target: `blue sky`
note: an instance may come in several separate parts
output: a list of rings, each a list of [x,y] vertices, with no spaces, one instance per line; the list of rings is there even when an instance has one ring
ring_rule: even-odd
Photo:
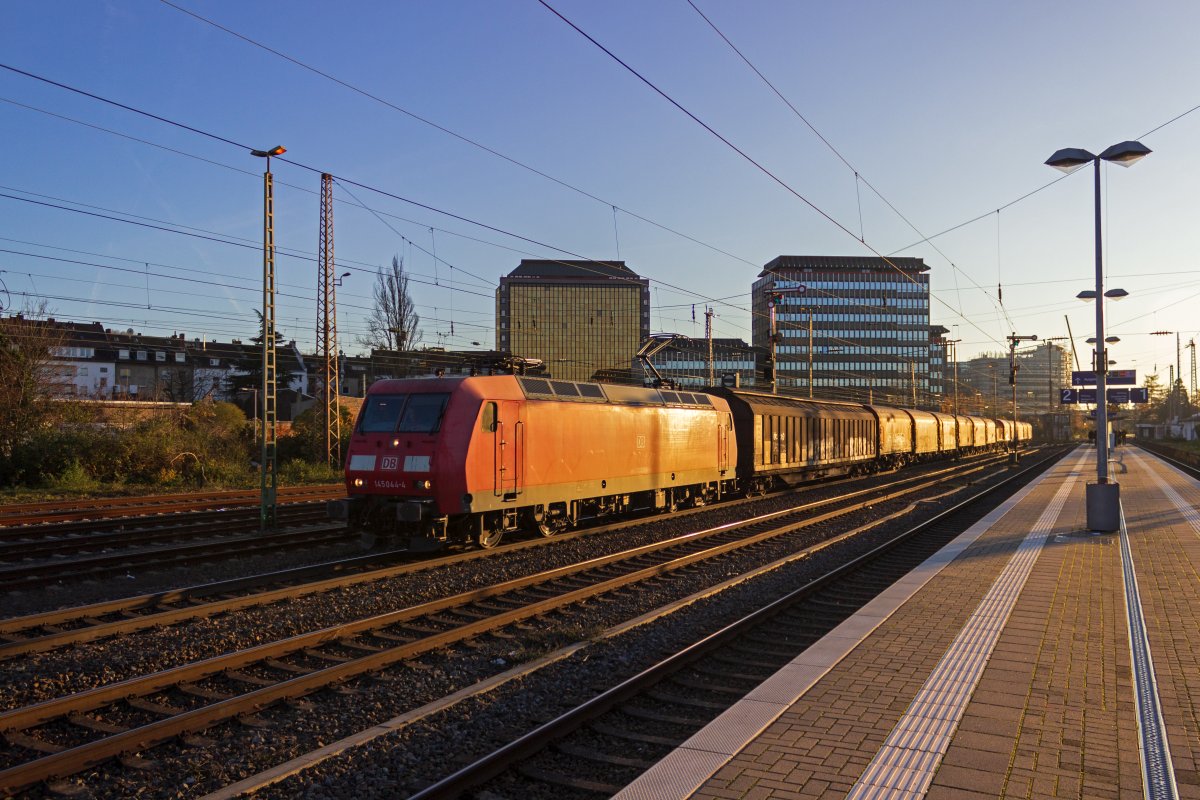
[[[653,329],[701,336],[706,303],[717,309],[716,335],[749,338],[748,291],[763,264],[779,254],[896,255],[923,257],[933,272],[932,322],[952,328],[964,356],[1003,350],[1007,333],[1065,336],[1067,314],[1084,362],[1094,312],[1073,296],[1093,284],[1092,179],[1089,169],[1064,178],[1042,163],[1059,147],[1103,148],[1139,136],[1155,153],[1130,169],[1104,168],[1106,272],[1131,297],[1107,310],[1119,365],[1166,376],[1175,355],[1174,337],[1149,335],[1161,329],[1200,339],[1197,182],[1200,110],[1161,126],[1199,104],[1196,3],[1146,2],[1132,15],[1112,2],[694,2],[839,153],[841,159],[750,70],[686,0],[548,0],[552,6],[790,187],[781,187],[534,0],[322,3],[174,0],[180,6],[348,84],[350,89],[156,0],[6,0],[0,8],[0,62],[253,148],[284,144],[292,164],[275,159],[280,331],[310,349],[314,338],[319,175],[301,164],[386,193],[337,184],[334,246],[346,278],[338,296],[342,347],[356,353],[376,266],[404,256],[426,344],[465,348],[493,344],[493,288],[523,258],[620,258],[652,281]],[[249,339],[261,298],[261,169],[246,150],[0,69],[0,195],[0,224],[0,301],[8,312],[43,297],[58,317],[156,333]],[[364,95],[373,95],[555,179],[550,180]],[[516,238],[405,202],[398,196],[523,238]]]

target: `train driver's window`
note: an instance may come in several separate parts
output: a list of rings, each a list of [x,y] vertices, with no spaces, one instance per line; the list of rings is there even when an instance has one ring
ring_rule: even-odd
[[[449,395],[440,393],[413,394],[406,405],[398,427],[398,432],[421,433],[433,433],[438,431]]]
[[[497,408],[495,402],[487,402],[484,405],[481,417],[481,431],[489,433],[494,433],[496,429]]]
[[[404,405],[406,395],[392,395],[376,394],[368,397],[363,411],[359,420],[359,433],[391,433],[396,429],[397,423]]]

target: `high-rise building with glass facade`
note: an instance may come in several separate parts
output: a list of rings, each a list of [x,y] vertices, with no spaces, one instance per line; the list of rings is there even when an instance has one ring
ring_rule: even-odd
[[[785,255],[768,262],[752,287],[753,344],[770,350],[774,333],[774,371],[777,389],[783,393],[890,404],[928,406],[934,402],[930,385],[929,269],[920,258],[895,258]],[[771,330],[771,304],[775,306],[775,331]]]
[[[649,280],[641,278],[622,262],[522,260],[517,268],[501,279],[496,298],[497,349],[520,357],[542,359],[551,377],[587,382],[598,371],[627,370],[642,342],[650,335]]]

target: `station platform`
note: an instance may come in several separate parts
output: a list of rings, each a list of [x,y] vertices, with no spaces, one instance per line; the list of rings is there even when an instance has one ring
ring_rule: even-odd
[[[1095,449],[1081,446],[701,730],[616,796],[622,800],[809,798],[919,798],[969,800],[988,798],[1200,798],[1200,483],[1134,446],[1113,450],[1112,477],[1121,484],[1122,531],[1104,534],[1086,531],[1085,485],[1096,477]]]

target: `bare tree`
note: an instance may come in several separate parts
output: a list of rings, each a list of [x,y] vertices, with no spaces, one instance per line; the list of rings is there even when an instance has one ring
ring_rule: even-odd
[[[46,318],[46,307],[44,302],[39,306],[0,321],[0,456],[9,456],[18,444],[31,434],[53,422],[57,409],[53,399],[62,397],[63,387],[55,369],[55,353],[63,345],[65,338],[63,331]]]
[[[365,348],[392,350],[411,350],[420,342],[422,333],[418,328],[419,318],[409,292],[409,278],[405,273],[402,259],[393,256],[390,269],[378,269],[374,293],[374,307],[367,321],[367,333],[357,338],[358,343]]]

